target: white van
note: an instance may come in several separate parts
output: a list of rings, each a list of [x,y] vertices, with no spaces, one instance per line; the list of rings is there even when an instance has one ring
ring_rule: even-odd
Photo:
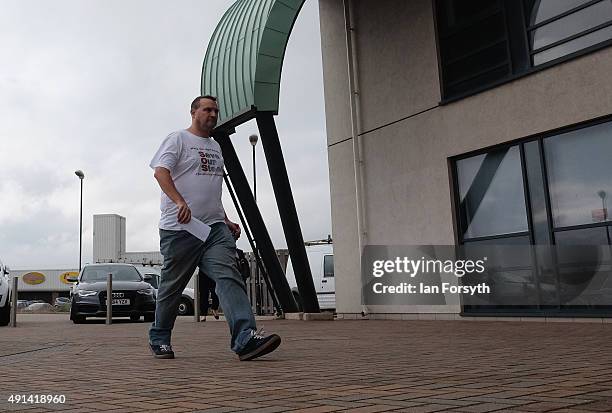
[[[316,245],[306,246],[307,255],[319,304],[320,310],[334,310],[336,306],[335,293],[335,283],[333,257],[333,244]],[[302,301],[298,290],[291,258],[289,258],[286,271],[286,277],[293,294],[298,304],[300,311]]]
[[[8,267],[4,266],[0,260],[0,326],[5,326],[9,324],[10,318],[10,314],[11,304],[10,300],[11,296],[11,289],[10,280],[8,276],[9,272]]]

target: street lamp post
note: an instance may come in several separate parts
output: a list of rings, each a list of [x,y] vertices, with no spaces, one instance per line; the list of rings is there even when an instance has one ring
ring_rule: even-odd
[[[259,272],[259,268],[255,260],[255,279],[256,311],[257,315],[262,315],[262,293],[260,276]],[[254,134],[249,136],[249,141],[252,146],[253,170],[253,192],[255,203],[257,203],[256,180],[256,162],[255,147],[258,141],[258,135]],[[252,252],[255,254],[255,251]]]
[[[253,134],[249,136],[249,142],[251,143],[252,147],[253,169],[253,188],[254,198],[255,202],[257,202],[256,181],[256,168],[255,147],[258,141],[258,135],[254,134]]]
[[[606,201],[607,193],[603,190],[601,190],[597,192],[598,196],[600,197],[602,201],[602,205],[603,219],[605,222],[607,219],[607,211],[606,204],[605,199]]]
[[[603,221],[607,221],[608,217],[606,205],[606,199],[607,195],[606,191],[602,190],[601,190],[597,192],[597,195],[601,198],[602,202],[603,220]],[[606,232],[608,243],[610,246],[611,242],[610,232],[609,227]]]
[[[82,225],[83,219],[82,221],[83,203],[83,180],[85,176],[81,170],[74,171],[80,182],[80,220],[79,243],[79,272],[81,271],[82,263]]]

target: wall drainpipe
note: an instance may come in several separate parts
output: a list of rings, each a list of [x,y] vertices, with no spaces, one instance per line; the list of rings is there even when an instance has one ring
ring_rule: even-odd
[[[363,144],[362,137],[360,97],[358,74],[358,59],[356,49],[356,30],[353,11],[351,6],[352,0],[343,0],[345,20],[347,51],[348,71],[350,94],[351,122],[351,131],[353,139],[353,146],[355,177],[356,199],[358,238],[360,261],[360,278],[361,276],[361,257],[364,247],[367,243],[367,227],[365,201],[364,199],[365,189]],[[366,316],[369,312],[367,306],[362,304],[362,312],[362,316]],[[364,292],[362,286],[362,303],[364,298]]]

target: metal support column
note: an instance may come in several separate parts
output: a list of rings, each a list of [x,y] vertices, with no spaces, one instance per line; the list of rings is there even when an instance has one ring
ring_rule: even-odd
[[[198,272],[194,277],[194,300],[193,304],[194,316],[194,320],[197,322],[201,322],[201,316],[200,312],[202,296],[200,294],[200,290],[202,287],[200,284],[199,267]],[[208,294],[204,299],[208,299]],[[206,318],[206,313],[202,315]]]
[[[268,287],[272,285],[263,265],[261,257],[258,249],[251,234],[248,224],[245,219],[240,205],[233,190],[233,188],[226,173],[224,176],[224,180],[237,212],[243,228],[242,228],[252,249],[256,268],[260,275],[262,275]],[[283,312],[278,302],[274,289],[270,288],[269,292],[273,302],[278,317],[281,316]]]
[[[11,280],[12,286],[11,302],[10,319],[10,327],[17,327],[16,318],[17,309],[18,293],[18,279],[15,275]]]
[[[260,212],[256,204],[245,174],[228,134],[223,131],[217,131],[214,136],[215,140],[221,145],[225,166],[250,228],[257,243],[264,265],[268,272],[271,284],[279,301],[280,305],[284,312],[297,312],[297,307],[284,273],[278,259],[273,245]]]
[[[302,234],[280,143],[272,112],[258,112],[256,118],[277,203],[288,248],[290,254],[298,288],[302,299],[303,312],[316,313],[320,312],[316,293],[305,248]]]
[[[109,273],[107,277],[107,284],[106,307],[106,325],[111,325],[112,323],[112,288],[113,290],[112,284],[113,274]]]

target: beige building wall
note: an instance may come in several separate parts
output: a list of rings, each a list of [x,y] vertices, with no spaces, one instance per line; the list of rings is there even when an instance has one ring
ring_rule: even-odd
[[[364,163],[367,245],[455,244],[448,157],[538,134],[603,116],[612,114],[612,48],[606,48],[535,73],[467,98],[445,105],[440,105],[440,91],[432,0],[382,0],[378,1],[353,1],[356,41],[353,52],[357,55],[359,92],[362,122],[360,129],[365,153]],[[343,1],[319,0],[324,74],[335,261],[337,313],[358,313],[362,311],[360,277],[353,142],[351,134],[350,97]],[[371,313],[460,312],[460,306],[423,308],[382,306],[368,309]]]

